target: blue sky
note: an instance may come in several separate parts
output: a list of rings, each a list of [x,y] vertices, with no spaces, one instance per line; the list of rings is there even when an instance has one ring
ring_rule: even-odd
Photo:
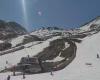
[[[78,27],[83,24],[89,21],[97,16],[100,16],[100,0],[24,0],[24,6],[22,6],[22,0],[0,0],[0,19],[8,21],[13,21],[17,22],[22,25],[29,30],[30,30],[43,26],[56,26],[60,27],[73,28]],[[23,12],[23,7],[26,10],[24,11]],[[28,20],[25,20],[26,19]]]

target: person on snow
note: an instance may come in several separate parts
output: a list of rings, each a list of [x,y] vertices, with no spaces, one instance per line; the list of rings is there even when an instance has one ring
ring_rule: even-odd
[[[97,58],[100,58],[99,54],[97,54]]]
[[[7,80],[10,80],[10,75],[8,75]]]

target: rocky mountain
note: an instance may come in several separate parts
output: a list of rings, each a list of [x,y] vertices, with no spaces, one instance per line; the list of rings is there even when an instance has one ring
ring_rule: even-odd
[[[70,36],[68,37],[77,38],[83,38],[87,36],[90,36],[99,32],[100,32],[100,17],[96,17],[95,19],[91,20],[91,21],[86,23],[82,26],[78,27],[80,28],[70,29],[64,32],[64,34],[66,37]]]
[[[80,28],[85,31],[86,30],[90,30],[90,31],[95,29],[100,28],[100,16],[97,17],[89,22],[85,24]]]
[[[71,29],[66,30],[68,29],[64,29],[56,27],[46,27],[48,28],[43,27],[37,30],[32,32],[31,34],[34,35],[36,35],[41,38],[46,40],[47,39],[48,39],[54,36],[61,36],[62,35],[68,37],[78,38],[82,38],[83,36],[83,38],[90,35],[98,33],[100,30],[100,17],[96,17],[96,18],[85,24],[79,28]]]
[[[100,30],[100,17],[96,17],[96,18],[85,24],[79,28],[80,31],[79,32],[81,33],[94,34],[99,32]]]
[[[67,31],[62,28],[56,27],[43,27],[30,33],[31,35],[35,35],[44,40],[46,40],[52,37],[57,36],[61,36],[63,32]]]
[[[9,41],[13,40],[12,39],[25,34],[27,33],[26,29],[24,28],[19,24],[15,22],[6,22],[2,20],[0,20],[0,51],[6,50],[11,48],[12,46],[12,45]]]
[[[22,35],[27,33],[26,29],[24,28],[19,24],[15,22],[6,22],[2,20],[0,20],[0,40],[5,40],[17,37],[18,35]]]

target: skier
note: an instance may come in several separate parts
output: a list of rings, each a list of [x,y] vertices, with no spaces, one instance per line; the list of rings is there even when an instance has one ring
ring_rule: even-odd
[[[52,77],[54,75],[51,69],[50,74]]]
[[[97,58],[100,58],[99,54],[97,54]]]
[[[15,73],[15,69],[16,69],[14,64],[13,69],[13,76],[17,75]]]
[[[25,72],[23,72],[23,79],[25,79]]]
[[[8,61],[6,61],[6,64],[8,64]]]
[[[44,70],[44,68],[42,64],[42,60],[38,58],[38,61],[41,68],[41,72],[45,71]]]
[[[7,80],[10,80],[10,75],[8,75]]]
[[[23,67],[23,79],[27,78],[25,76],[25,71],[26,67],[24,65]]]
[[[30,58],[29,54],[28,56],[27,54],[28,60]]]

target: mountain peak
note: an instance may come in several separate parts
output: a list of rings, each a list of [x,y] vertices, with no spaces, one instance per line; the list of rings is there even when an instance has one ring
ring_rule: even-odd
[[[90,28],[94,29],[92,28],[96,28],[100,27],[100,16],[96,17],[95,19],[93,19],[87,23],[85,24],[81,27],[79,28],[85,31],[92,29]]]
[[[26,34],[27,32],[25,28],[24,28],[19,24],[15,22],[7,22],[3,20],[0,20],[0,40],[4,40],[16,37],[16,36]]]

